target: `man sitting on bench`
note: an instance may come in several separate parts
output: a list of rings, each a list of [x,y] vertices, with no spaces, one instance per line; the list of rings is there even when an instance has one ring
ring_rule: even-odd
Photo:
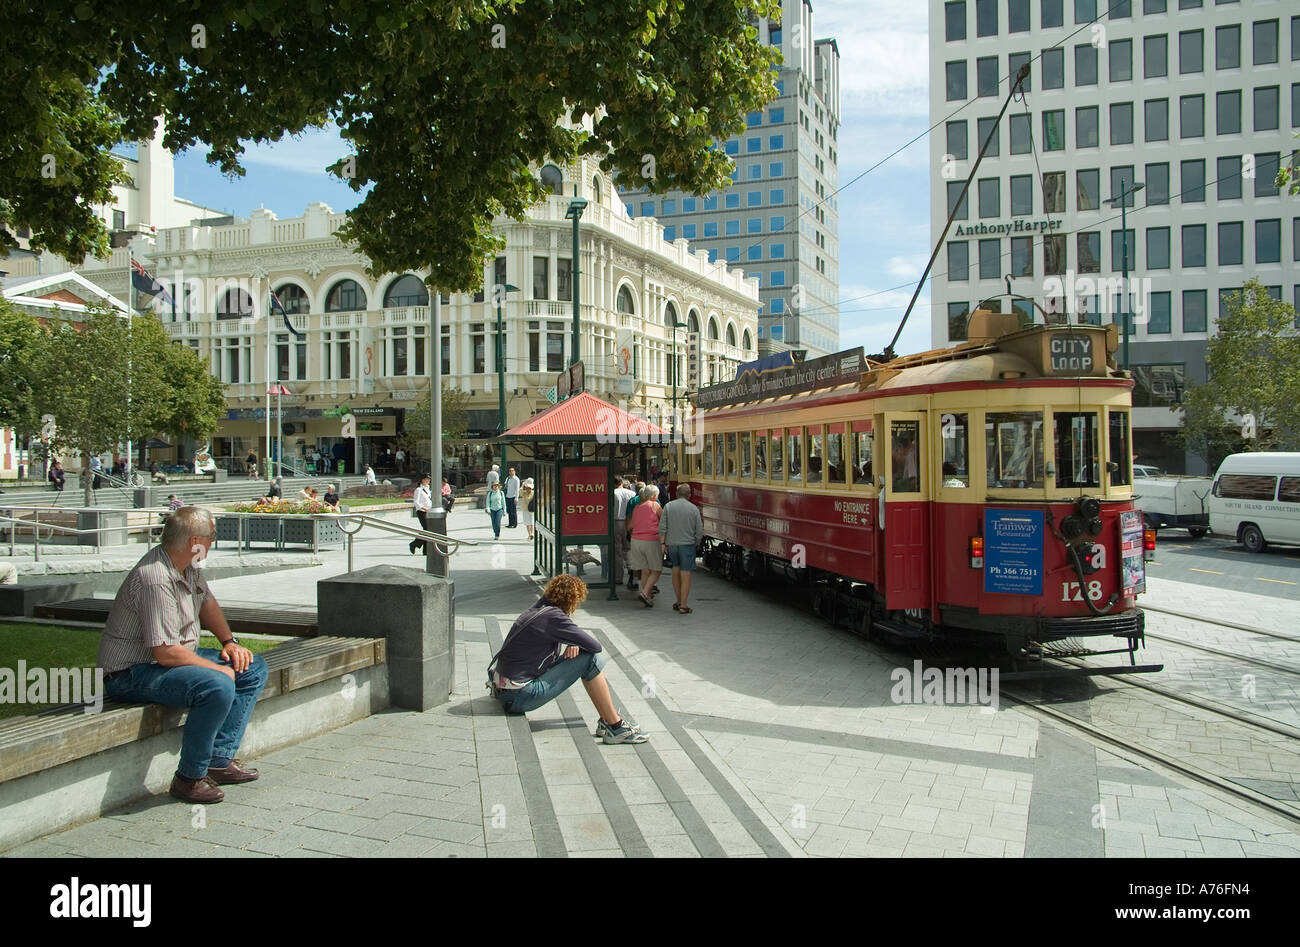
[[[190,710],[183,734],[179,766],[169,789],[172,796],[190,803],[219,803],[225,796],[219,785],[257,780],[258,770],[242,768],[235,756],[268,673],[265,660],[239,645],[200,571],[215,535],[215,521],[208,510],[190,505],[168,515],[160,544],[139,561],[120,586],[102,635],[97,664],[104,669],[106,696],[119,702],[156,703]],[[197,647],[200,627],[210,630],[222,645],[220,650]]]

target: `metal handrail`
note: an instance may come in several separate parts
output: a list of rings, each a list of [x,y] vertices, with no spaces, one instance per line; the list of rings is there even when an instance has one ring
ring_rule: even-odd
[[[8,524],[10,557],[16,556],[15,539],[20,530],[26,528],[32,530],[33,538],[34,561],[40,562],[40,532],[41,528],[49,530],[51,540],[55,532],[79,535],[96,535],[100,533],[115,532],[129,533],[145,530],[149,547],[153,545],[153,530],[162,528],[166,525],[162,522],[92,528],[70,527],[52,523],[41,524],[39,518],[41,510],[57,509],[49,507],[2,507],[11,512],[17,509],[32,509],[35,513],[34,519],[0,515],[0,523]],[[170,511],[151,508],[124,510],[106,510],[95,508],[67,508],[57,510],[62,513],[77,512],[96,512],[165,513]]]

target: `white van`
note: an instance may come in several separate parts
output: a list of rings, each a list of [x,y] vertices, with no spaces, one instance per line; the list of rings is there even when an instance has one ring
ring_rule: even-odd
[[[1234,454],[1224,459],[1217,472],[1208,502],[1210,530],[1214,535],[1237,540],[1251,553],[1261,552],[1269,542],[1300,545],[1300,452],[1259,452]]]

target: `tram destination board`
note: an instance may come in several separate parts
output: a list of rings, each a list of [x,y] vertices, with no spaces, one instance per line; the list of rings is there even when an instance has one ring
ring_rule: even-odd
[[[1038,596],[1042,595],[1045,523],[1044,512],[1039,510],[986,509],[984,522],[985,548],[984,589],[985,593],[1031,595]]]
[[[737,379],[701,389],[697,396],[697,407],[702,410],[832,387],[854,381],[867,369],[867,362],[863,349],[859,348],[764,372],[745,371]]]

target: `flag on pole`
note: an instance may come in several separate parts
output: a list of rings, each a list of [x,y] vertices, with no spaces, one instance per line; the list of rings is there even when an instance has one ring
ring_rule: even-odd
[[[138,292],[154,297],[175,306],[174,300],[166,287],[145,271],[143,267],[139,262],[131,259],[131,279],[133,288]],[[149,306],[136,306],[142,311]]]
[[[286,327],[296,338],[305,338],[304,334],[295,328],[290,321],[287,311],[278,297],[278,296],[273,290],[270,295],[271,301],[271,309],[273,316],[277,311],[282,317]]]
[[[291,391],[285,386],[279,383],[272,383],[267,392],[268,395],[272,394],[281,395],[291,395]]]

